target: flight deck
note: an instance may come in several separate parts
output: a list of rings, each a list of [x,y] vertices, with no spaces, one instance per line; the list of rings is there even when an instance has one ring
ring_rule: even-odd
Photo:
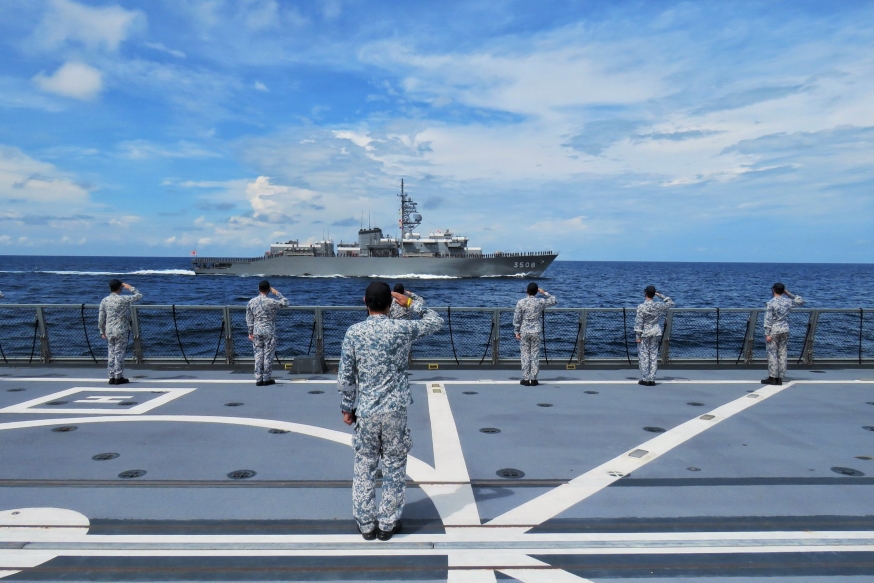
[[[102,368],[53,366],[0,368],[0,576],[12,581],[440,581],[456,582],[787,581],[803,583],[874,581],[874,372],[864,368],[791,368],[783,386],[761,385],[761,369],[662,369],[653,388],[637,385],[637,369],[542,370],[536,387],[521,386],[517,369],[411,371],[414,404],[408,409],[412,440],[403,531],[387,542],[362,540],[351,517],[352,430],[342,423],[335,376],[279,374],[276,386],[255,386],[249,368],[228,370],[128,367],[129,385],[108,386]]]

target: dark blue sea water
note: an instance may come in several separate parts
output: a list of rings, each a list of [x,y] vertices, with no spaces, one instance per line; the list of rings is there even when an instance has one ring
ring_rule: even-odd
[[[874,264],[663,263],[639,262],[582,262],[556,261],[539,281],[540,286],[559,297],[559,307],[634,307],[640,302],[645,285],[652,284],[674,299],[678,307],[712,307],[733,308],[762,306],[770,297],[769,287],[776,281],[783,281],[790,290],[808,300],[805,307],[826,308],[874,307]],[[108,292],[107,282],[116,276],[136,287],[144,294],[143,304],[241,305],[257,293],[258,277],[222,276],[194,276],[187,258],[0,256],[0,290],[5,293],[4,303],[54,303],[67,304],[98,303]],[[527,280],[516,278],[450,279],[424,277],[404,280],[406,287],[425,297],[430,305],[509,307],[522,297]],[[289,298],[291,305],[359,305],[369,279],[362,278],[273,277],[271,283]]]

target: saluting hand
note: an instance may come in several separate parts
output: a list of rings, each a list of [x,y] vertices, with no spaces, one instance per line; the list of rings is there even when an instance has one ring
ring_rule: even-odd
[[[275,295],[279,295],[279,292],[275,288],[271,287],[270,291]]]
[[[133,287],[131,285],[126,283],[122,283],[123,288],[129,290]]]
[[[403,307],[407,307],[410,299],[409,297],[403,294],[396,292],[391,292],[392,296],[397,304]]]
[[[541,288],[538,288],[538,292],[545,295],[547,292]]]

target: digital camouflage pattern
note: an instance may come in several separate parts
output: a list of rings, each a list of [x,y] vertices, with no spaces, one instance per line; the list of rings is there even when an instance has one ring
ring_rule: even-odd
[[[389,319],[404,319],[409,320],[411,317],[411,307],[402,306],[393,301],[390,307],[389,314]],[[421,298],[413,292],[406,292],[406,294],[414,301]]]
[[[342,394],[341,407],[343,411],[351,411],[357,407],[357,416],[362,417],[405,409],[412,401],[407,375],[408,357],[413,342],[420,337],[437,332],[442,326],[443,320],[437,313],[424,307],[425,303],[421,297],[412,303],[411,311],[422,319],[412,320],[393,320],[384,315],[371,315],[365,320],[349,327],[343,340],[338,372],[338,387]]]
[[[675,304],[670,297],[662,296],[663,301],[657,302],[652,299],[648,299],[638,306],[635,317],[634,329],[637,341],[639,365],[642,381],[654,381],[657,372],[660,342],[663,331],[659,319]]]
[[[130,332],[130,322],[131,318],[130,305],[142,299],[143,295],[131,286],[129,290],[131,295],[123,295],[119,293],[111,293],[100,302],[99,309],[98,325],[101,336],[109,338],[123,336],[127,338]]]
[[[377,522],[380,529],[388,531],[401,516],[405,501],[407,455],[412,447],[412,442],[407,424],[407,413],[405,409],[358,418],[353,439],[353,447],[355,454],[352,496],[354,517],[362,532],[371,532]],[[375,501],[375,480],[377,467],[381,458],[383,463],[383,473],[382,492],[377,514]]]
[[[787,293],[783,295],[773,298],[767,302],[764,323],[764,327],[765,335],[771,335],[789,332],[789,314],[793,308],[803,305],[804,301],[801,296],[793,295]]]
[[[128,345],[131,326],[130,305],[144,297],[132,285],[129,290],[131,295],[123,295],[119,293],[111,293],[101,301],[99,308],[98,325],[101,336],[105,336],[108,344],[107,370],[109,379],[114,379],[123,377],[124,361]]]
[[[780,379],[784,377],[787,368],[788,354],[788,333],[771,333],[772,341],[766,343],[767,354],[768,358],[768,369],[769,377]]]
[[[642,337],[637,345],[638,347],[639,367],[641,375],[641,379],[645,381],[654,381],[657,371],[659,354],[658,353],[660,344],[661,336],[648,336]]]
[[[670,297],[664,296],[662,302],[657,302],[652,299],[649,299],[639,305],[636,312],[634,329],[637,339],[652,336],[660,336],[663,334],[660,322],[660,318],[667,313],[667,310],[675,305],[673,301]]]
[[[276,295],[278,299],[273,299],[268,297],[264,294],[260,294],[249,301],[247,305],[246,314],[246,320],[249,335],[258,336],[271,336],[275,335],[275,326],[276,314],[280,307],[285,307],[289,305],[287,300],[282,294],[277,292]]]
[[[364,321],[350,326],[344,337],[338,373],[338,387],[341,393],[341,410],[347,412],[356,411],[357,418],[353,443],[355,458],[353,474],[353,515],[363,533],[372,531],[377,522],[381,530],[390,530],[401,516],[404,504],[406,483],[405,478],[407,455],[412,445],[407,424],[407,408],[412,400],[407,374],[408,357],[412,344],[416,339],[439,330],[444,322],[434,311],[425,309],[423,298],[417,297],[411,305],[411,313],[422,318],[417,320],[394,320],[385,315],[371,315]],[[380,458],[383,463],[383,484],[379,512],[375,508],[375,474]]]
[[[548,293],[544,293],[544,298],[529,295],[519,300],[515,308],[513,321],[515,334],[520,335],[520,352],[522,373],[524,380],[535,380],[539,372],[539,354],[541,339],[543,314],[546,308],[557,304],[557,299]]]
[[[524,333],[533,334],[540,334],[542,331],[542,316],[546,308],[552,306],[556,305],[557,301],[555,297],[547,293],[545,293],[543,298],[528,295],[517,302],[514,313],[513,325],[515,334],[520,334]]]
[[[277,291],[275,295],[278,299],[269,298],[266,294],[260,294],[249,301],[247,305],[246,317],[248,332],[252,337],[254,358],[255,359],[254,374],[256,381],[264,381],[272,378],[272,366],[275,355],[276,344],[275,327],[276,314],[280,308],[288,306],[288,300]]]

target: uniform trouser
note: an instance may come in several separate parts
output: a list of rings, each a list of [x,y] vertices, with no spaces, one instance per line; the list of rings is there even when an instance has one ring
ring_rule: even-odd
[[[255,362],[254,371],[256,381],[272,379],[272,366],[275,355],[276,345],[276,337],[273,335],[256,335],[253,336],[253,346]]]
[[[768,368],[769,377],[778,378],[782,379],[785,374],[787,366],[787,355],[788,333],[771,334],[772,342],[767,342]]]
[[[536,379],[539,369],[539,354],[541,338],[539,333],[522,333],[520,341],[521,364],[523,377],[526,381]]]
[[[654,381],[656,375],[658,364],[658,353],[661,336],[647,336],[642,338],[638,344],[639,366],[642,380],[647,381]]]
[[[109,378],[119,378],[123,376],[124,360],[127,348],[128,336],[107,336],[108,348],[108,361],[107,365]]]
[[[389,530],[401,517],[405,500],[407,455],[413,444],[407,424],[407,410],[398,411],[357,418],[353,440],[353,448],[355,453],[352,490],[353,516],[363,533],[372,531],[375,521],[382,530]],[[380,458],[383,463],[383,473],[382,492],[378,514],[375,503],[375,475]]]

